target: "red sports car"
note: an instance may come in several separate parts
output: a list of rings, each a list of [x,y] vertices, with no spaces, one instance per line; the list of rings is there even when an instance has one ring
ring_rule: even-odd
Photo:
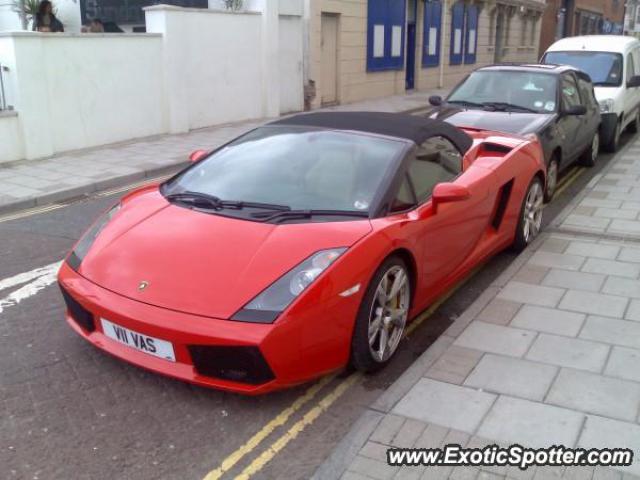
[[[536,140],[482,131],[460,129],[444,122],[402,114],[353,112],[296,115],[256,129],[210,153],[192,156],[193,164],[166,182],[131,192],[100,218],[78,242],[60,270],[59,281],[67,307],[66,318],[73,329],[97,347],[133,364],[193,383],[252,395],[305,382],[350,364],[363,371],[374,371],[388,362],[397,349],[407,323],[484,259],[511,245],[520,250],[532,241],[541,227],[545,171],[541,148]]]

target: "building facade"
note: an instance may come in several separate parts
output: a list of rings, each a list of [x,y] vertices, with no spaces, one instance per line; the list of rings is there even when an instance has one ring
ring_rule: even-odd
[[[315,96],[311,102],[312,107],[337,103],[346,103],[401,93],[411,89],[424,90],[451,87],[470,71],[482,65],[501,62],[534,62],[537,56],[542,15],[545,5],[542,0],[308,0],[309,19],[309,60],[308,78],[315,87]]]
[[[625,15],[625,0],[549,0],[543,16],[543,26],[540,38],[540,55],[553,43],[560,38],[569,36],[599,34],[622,34]]]

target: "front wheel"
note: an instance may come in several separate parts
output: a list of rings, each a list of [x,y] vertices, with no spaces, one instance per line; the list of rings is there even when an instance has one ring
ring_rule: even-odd
[[[640,130],[640,108],[637,109],[634,120],[629,126],[629,131],[632,133],[638,133]]]
[[[388,363],[397,349],[402,338],[408,317],[411,295],[411,282],[406,264],[400,257],[392,256],[383,262],[374,275],[367,289],[359,309],[352,339],[351,352],[351,365],[358,370],[365,372],[377,371]]]
[[[596,131],[592,139],[590,146],[583,153],[580,160],[581,165],[589,167],[595,166],[599,152],[600,146],[600,136],[598,131]]]
[[[542,181],[538,177],[534,177],[529,186],[521,207],[520,216],[516,230],[514,242],[512,246],[515,251],[523,251],[537,236],[541,229],[542,225],[543,202],[544,198]]]
[[[622,131],[621,120],[618,120],[612,137],[606,146],[606,150],[611,153],[615,153],[617,151],[619,144]]]

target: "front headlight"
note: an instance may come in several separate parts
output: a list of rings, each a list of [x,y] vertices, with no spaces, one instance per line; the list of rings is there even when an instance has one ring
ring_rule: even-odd
[[[599,104],[600,109],[600,113],[608,113],[613,111],[614,109],[614,103],[613,99],[606,99],[598,102]]]
[[[118,203],[103,215],[85,232],[68,258],[68,263],[74,270],[78,269],[81,263],[89,251],[95,240],[104,228],[121,208],[121,204]]]
[[[260,323],[272,323],[283,310],[312,283],[337,259],[345,252],[347,248],[335,248],[320,251],[314,254],[286,273],[237,312],[230,318],[233,320]]]

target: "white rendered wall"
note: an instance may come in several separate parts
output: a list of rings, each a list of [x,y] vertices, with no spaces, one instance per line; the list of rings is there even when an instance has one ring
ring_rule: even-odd
[[[4,113],[0,112],[0,163],[3,161],[14,161],[24,158],[24,144],[17,114],[13,112]]]

